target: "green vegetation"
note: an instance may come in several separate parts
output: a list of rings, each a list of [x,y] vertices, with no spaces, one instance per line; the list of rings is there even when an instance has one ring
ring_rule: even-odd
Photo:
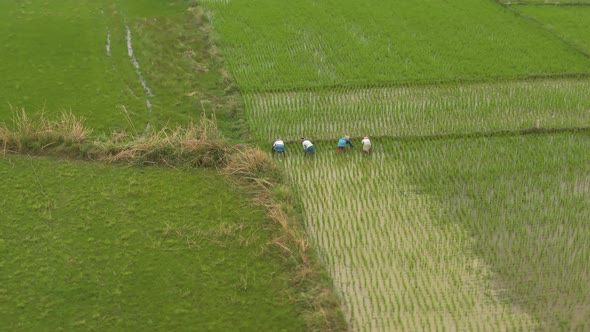
[[[37,0],[0,4],[0,39],[5,56],[0,66],[3,108],[0,112],[0,143],[3,155],[0,160],[0,173],[11,178],[2,185],[0,228],[0,321],[11,330],[193,330],[345,330],[345,324],[327,278],[298,227],[292,194],[263,152],[227,143],[248,138],[240,99],[216,47],[201,7],[182,1],[130,0],[69,3]],[[23,156],[27,154],[91,160],[102,163],[86,163]]]
[[[534,129],[590,127],[588,112],[590,108],[590,97],[587,92],[590,87],[590,79],[572,79],[546,80],[467,84],[452,84],[387,88],[352,89],[346,88],[307,92],[250,93],[244,95],[244,101],[249,117],[249,124],[256,139],[270,141],[278,137],[288,140],[297,139],[303,135],[318,139],[334,139],[344,134],[360,137],[364,135],[398,137],[444,135],[465,135]]]
[[[277,5],[269,0],[240,1],[224,0],[110,0],[77,2],[38,0],[0,3],[0,49],[3,53],[0,118],[9,125],[0,126],[2,188],[0,232],[0,319],[15,330],[58,329],[137,329],[290,330],[355,330],[588,330],[590,320],[590,269],[589,108],[590,58],[586,0],[539,6],[540,2],[469,1],[465,0],[413,2],[294,0]],[[344,135],[372,137],[375,151],[364,158],[357,147],[345,153],[336,153],[335,140]],[[244,144],[230,145],[225,137],[266,147],[278,136],[287,141],[287,157],[272,162],[269,154]],[[11,155],[15,153],[65,157],[138,166],[126,167]],[[298,137],[309,137],[317,144],[317,156],[304,159]],[[329,286],[332,279],[339,297],[339,304]],[[299,229],[299,213],[306,231]],[[326,266],[328,277],[316,259]]]
[[[437,1],[414,3],[292,1],[279,8],[261,0],[247,3],[232,1],[205,1],[208,16],[219,34],[220,46],[243,94],[249,126],[259,144],[270,144],[277,136],[289,141],[287,158],[280,160],[302,201],[305,225],[340,294],[346,318],[353,330],[526,330],[587,329],[590,318],[588,279],[590,234],[584,222],[590,218],[588,190],[588,130],[590,126],[588,90],[588,57],[584,25],[585,6],[574,15],[570,7],[503,6],[495,2]],[[374,138],[375,152],[364,159],[358,151],[336,154],[335,141],[346,133],[358,140],[366,134]],[[319,151],[314,158],[302,158],[298,137],[311,137]]]
[[[195,190],[194,183],[184,183],[174,172],[184,175],[193,174],[195,168],[217,169],[236,185],[227,187],[223,183],[206,180],[222,194],[224,186],[227,193],[240,187],[241,196],[230,196],[244,201],[243,206],[256,206],[264,212],[264,217],[256,221],[260,227],[255,230],[268,237],[261,240],[244,236],[216,238],[202,229],[200,222],[201,218],[210,218],[205,214],[183,215],[181,219],[187,226],[168,226],[167,232],[173,232],[192,249],[198,246],[205,237],[221,247],[243,246],[242,242],[258,246],[261,259],[282,257],[277,273],[284,270],[288,281],[278,295],[295,315],[292,319],[309,330],[344,329],[345,324],[329,281],[316,261],[298,224],[293,206],[295,201],[290,190],[283,182],[283,177],[263,151],[244,146],[233,146],[227,143],[213,121],[203,116],[198,124],[187,127],[168,128],[135,136],[118,133],[110,139],[89,137],[89,131],[73,114],[66,114],[56,120],[44,116],[30,117],[24,112],[15,114],[13,128],[0,127],[0,141],[4,155],[13,153],[68,157],[140,165],[164,166],[161,172],[168,170],[169,177],[162,181],[182,181],[173,185],[186,191],[179,190],[184,199],[187,191]],[[35,168],[31,163],[36,182],[31,186],[17,185],[15,190],[5,192],[18,196],[38,186],[47,202],[33,205],[46,212],[48,221],[53,219],[53,210],[58,210],[54,198],[47,194]],[[168,216],[170,209],[182,209],[183,203],[164,190],[169,199],[163,208],[146,199],[152,218],[176,222]],[[211,209],[221,209],[224,203],[215,192],[206,198],[197,195],[187,198],[199,200],[198,208]],[[59,193],[65,192],[69,193],[68,182],[53,177],[47,186]],[[110,213],[110,189],[100,193],[100,197],[107,197],[102,213],[116,219],[125,217]],[[243,321],[240,326],[271,326],[257,316],[250,315],[250,321]],[[207,326],[218,323],[203,315],[198,323]],[[17,291],[21,286],[12,284],[9,279],[6,290]],[[51,160],[41,158],[45,163],[46,172],[50,173],[56,169],[50,169]],[[268,312],[268,319],[280,319],[280,313]],[[64,302],[59,295],[48,297],[48,301]],[[125,197],[115,195],[118,203],[122,206],[126,204]],[[190,314],[185,308],[173,307],[174,312]],[[66,317],[55,323],[71,324],[71,317]],[[10,232],[2,232],[0,239],[13,238]],[[213,225],[225,231],[225,225],[213,220]],[[88,186],[99,180],[91,177],[83,185]],[[7,257],[19,256],[19,252],[7,251]],[[204,257],[195,257],[195,261],[211,258],[207,251]],[[133,190],[142,191],[141,187],[131,186],[129,193]],[[154,293],[155,304],[163,301]],[[25,321],[31,316],[23,313],[21,321]],[[14,227],[18,228],[19,218],[14,218]],[[9,172],[16,165],[6,156],[11,166]],[[30,183],[32,179],[24,177],[22,182]],[[243,266],[256,266],[245,260]],[[153,266],[155,273],[164,266]],[[71,214],[64,218],[64,222],[70,222]],[[35,264],[26,266],[37,272]],[[96,328],[108,327],[97,322]],[[51,253],[41,259],[52,259]],[[233,293],[225,297],[233,301]],[[278,262],[270,260],[270,267]],[[17,204],[10,206],[22,210]],[[42,238],[38,245],[45,245]],[[267,310],[260,307],[251,310]],[[137,195],[129,194],[131,200]],[[143,202],[144,198],[140,195],[138,199]],[[83,194],[72,193],[73,197]],[[129,208],[135,214],[137,209]],[[181,275],[179,282],[185,282]],[[147,293],[144,301],[149,301]],[[123,228],[114,231],[127,231]]]
[[[590,56],[590,33],[587,28],[587,22],[590,22],[590,6],[561,6],[557,7],[551,6],[512,6],[512,8],[526,16],[531,18],[540,23],[544,28],[571,43]]]
[[[589,136],[586,132],[555,134],[455,139],[373,140],[375,151],[367,158],[354,149],[345,153],[337,153],[334,142],[317,144],[318,154],[312,161],[296,153],[284,160],[285,168],[301,194],[311,241],[318,247],[338,289],[345,298],[344,307],[354,330],[421,330],[426,329],[475,330],[479,329],[518,330],[543,329],[587,330],[590,313],[590,280],[587,272],[590,268],[590,191]]]
[[[197,170],[185,172],[154,168],[134,168],[20,156],[5,156],[0,159],[1,189],[4,194],[0,200],[2,219],[0,226],[0,319],[4,328],[12,331],[57,330],[245,330],[264,329],[297,331],[303,329],[304,323],[298,314],[299,309],[288,301],[291,266],[269,242],[281,233],[265,219],[263,210],[252,208],[248,197],[237,190],[227,190],[228,182],[215,171]]]
[[[85,118],[89,126],[98,132],[109,133],[114,130],[141,131],[148,125],[158,128],[168,125],[184,124],[199,117],[202,112],[215,113],[220,125],[231,139],[245,134],[243,115],[237,95],[231,89],[228,74],[224,72],[215,47],[209,36],[202,11],[195,7],[191,11],[183,1],[125,1],[105,0],[77,2],[75,6],[65,1],[38,2],[8,2],[1,5],[0,26],[6,33],[0,34],[0,52],[4,55],[0,68],[0,88],[4,92],[0,98],[0,117],[7,118],[13,108],[24,109],[31,114],[36,112],[57,113],[66,110]],[[129,42],[139,69],[135,68],[133,60],[129,53]]]
[[[470,1],[464,0],[414,2],[352,1],[326,1],[296,0],[277,6],[270,0],[245,1],[205,1],[213,24],[220,35],[219,40],[231,70],[241,89],[254,91],[317,87],[339,85],[371,86],[387,83],[422,82],[435,82],[451,80],[490,80],[500,78],[520,78],[535,75],[588,74],[590,59],[532,22],[521,19],[510,10],[491,1]]]
[[[43,110],[55,112],[65,110],[71,110],[79,115],[87,116],[94,126],[98,127],[122,119],[116,108],[117,103],[125,103],[127,98],[122,82],[117,80],[105,51],[106,31],[97,2],[86,1],[79,5],[62,1],[47,1],[42,5],[30,2],[3,2],[0,15],[3,32],[0,36],[0,51],[3,55],[0,65],[0,88],[3,92],[0,101],[0,113],[5,119],[10,113],[10,105],[37,111]]]
[[[538,319],[546,323],[544,330],[585,330],[589,327],[590,307],[590,275],[590,224],[590,165],[588,155],[590,148],[590,133],[579,134],[535,135],[465,140],[436,140],[425,142],[407,142],[398,151],[398,159],[403,162],[407,177],[416,185],[419,192],[433,197],[440,210],[434,210],[433,222],[442,227],[455,224],[466,230],[472,238],[473,251],[490,265],[500,295],[509,299],[509,303],[525,309]]]
[[[498,1],[503,4],[514,5],[522,5],[520,4],[528,5],[533,5],[538,6],[545,5],[550,7],[561,6],[583,6],[589,4],[590,0],[519,0],[515,1],[503,0]]]

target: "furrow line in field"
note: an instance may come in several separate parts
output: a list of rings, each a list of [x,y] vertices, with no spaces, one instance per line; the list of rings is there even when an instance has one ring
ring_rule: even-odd
[[[107,57],[110,57],[111,55],[111,32],[109,27],[107,24],[106,28],[106,32],[107,32],[105,48],[106,48],[106,53]],[[105,14],[103,9],[100,10],[100,11],[103,18],[104,18]]]
[[[150,97],[155,97],[150,88],[147,84],[145,79],[141,71],[139,62],[135,56],[132,41],[132,37],[131,30],[125,18],[124,20],[125,22],[127,49],[128,57],[129,57],[138,77],[140,83],[144,90],[146,106],[148,111],[148,115],[151,116],[152,112],[152,105]],[[151,125],[149,121],[148,121],[144,130],[145,133],[150,130]]]
[[[586,2],[574,1],[569,2],[565,1],[505,1],[497,0],[497,2],[503,5],[510,6],[515,5],[538,6],[564,6],[568,7],[575,6],[590,6],[590,3]]]
[[[142,86],[145,104],[148,115],[148,119],[151,117],[153,109],[152,103],[150,97],[155,97],[151,89],[148,85],[142,73],[139,62],[135,56],[132,39],[131,29],[124,15],[121,19],[125,29],[125,40],[127,51],[127,55],[138,79],[139,84]],[[113,37],[111,31],[111,26],[107,22],[105,10],[101,8],[100,12],[104,19],[105,17],[106,40],[105,47],[107,57],[113,57]],[[136,98],[138,97],[133,88],[126,82],[125,85],[132,96]],[[115,73],[122,76],[114,61],[111,63]],[[151,127],[149,119],[143,132],[147,132]],[[126,113],[127,111],[125,105],[122,105]],[[116,10],[112,13],[115,14]]]

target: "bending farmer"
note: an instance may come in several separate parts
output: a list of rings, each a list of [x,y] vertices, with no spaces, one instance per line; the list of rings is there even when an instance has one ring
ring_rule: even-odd
[[[285,152],[285,148],[284,143],[280,138],[277,138],[272,147],[273,154],[277,153],[282,154],[286,153]]]
[[[304,156],[311,155],[313,155],[315,152],[315,148],[311,141],[305,138],[301,138],[304,152]]]
[[[350,146],[352,149],[353,145],[350,140],[350,137],[347,135],[342,138],[339,139],[337,146],[338,152],[347,150],[346,149],[347,145],[351,145]]]
[[[363,153],[364,155],[368,155],[371,151],[371,142],[368,136],[365,136],[361,142],[362,146]]]

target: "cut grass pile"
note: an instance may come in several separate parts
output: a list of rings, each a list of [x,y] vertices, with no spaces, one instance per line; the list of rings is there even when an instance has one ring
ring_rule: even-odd
[[[263,210],[251,208],[247,196],[228,186],[227,180],[214,171],[198,170],[187,172],[153,168],[134,168],[20,156],[0,157],[1,190],[5,193],[0,200],[2,215],[0,226],[0,319],[4,328],[11,330],[185,330],[303,330],[304,324],[297,307],[288,301],[291,263],[282,259],[275,247],[267,245],[277,234],[277,227],[266,222]]]

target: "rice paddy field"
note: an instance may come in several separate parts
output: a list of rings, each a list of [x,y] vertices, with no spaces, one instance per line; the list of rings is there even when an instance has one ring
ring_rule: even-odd
[[[529,330],[586,330],[590,328],[590,227],[590,113],[586,7],[583,1],[549,5],[537,2],[447,1],[407,2],[355,1],[291,1],[279,7],[267,1],[205,1],[206,13],[219,35],[220,46],[240,87],[252,135],[259,144],[270,144],[279,137],[287,141],[287,158],[279,159],[301,199],[305,227],[332,279],[352,331]],[[316,156],[307,159],[302,154],[299,137],[308,137],[316,144]],[[355,147],[343,154],[336,151],[337,139],[350,134]],[[372,136],[374,151],[368,157],[360,154],[360,139],[366,135]]]
[[[352,89],[344,88],[301,92],[247,93],[242,96],[250,116],[249,123],[256,138],[263,141],[269,141],[279,137],[293,141],[304,135],[319,139],[335,139],[344,134],[360,137],[369,134],[374,137],[401,137],[484,134],[540,128],[566,129],[588,126],[590,97],[586,92],[590,87],[590,79],[569,79],[545,80],[492,83],[457,84],[449,83],[442,85]]]
[[[527,1],[449,0],[409,1],[295,0],[279,3],[268,0],[138,0],[64,1],[28,0],[0,3],[0,121],[9,121],[14,108],[40,113],[67,110],[82,117],[101,135],[124,130],[139,134],[163,125],[189,122],[203,113],[213,113],[228,137],[268,148],[277,137],[287,141],[287,155],[277,161],[297,194],[306,235],[332,281],[351,331],[542,331],[590,329],[590,61],[587,1]],[[185,173],[174,170],[115,167],[29,157],[2,156],[0,162],[3,177],[0,222],[0,321],[12,330],[160,329],[165,330],[306,330],[300,308],[290,301],[289,268],[267,245],[274,233],[251,206],[214,172]],[[311,158],[302,157],[300,137],[311,138],[318,152]],[[370,135],[374,149],[368,157],[360,154],[360,138]],[[355,147],[338,154],[335,142],[349,134]]]
[[[532,330],[549,328],[544,323],[562,322],[568,328],[587,329],[590,295],[587,272],[590,259],[590,229],[588,225],[590,177],[589,158],[590,138],[588,134],[563,133],[551,135],[516,137],[494,137],[400,141],[392,139],[378,140],[373,155],[364,158],[358,151],[349,151],[347,155],[338,154],[332,144],[318,144],[319,155],[312,161],[299,155],[284,159],[285,166],[302,198],[308,232],[322,253],[355,330]]]
[[[586,31],[585,27],[590,18],[590,6],[544,6],[516,5],[511,7],[517,12],[537,22],[544,28],[571,44],[586,54],[590,54],[590,32]],[[590,5],[590,1],[586,1],[585,4]]]
[[[220,45],[227,57],[228,64],[241,89],[258,91],[348,85],[358,86],[405,82],[426,82],[456,80],[487,80],[499,78],[519,78],[539,75],[588,73],[590,59],[556,36],[549,33],[533,21],[523,19],[512,11],[492,1],[471,1],[465,0],[416,2],[408,1],[387,2],[372,0],[359,2],[351,0],[329,1],[298,0],[276,6],[272,0],[244,1],[226,1],[204,0],[205,6],[211,9],[208,16],[219,34]]]

